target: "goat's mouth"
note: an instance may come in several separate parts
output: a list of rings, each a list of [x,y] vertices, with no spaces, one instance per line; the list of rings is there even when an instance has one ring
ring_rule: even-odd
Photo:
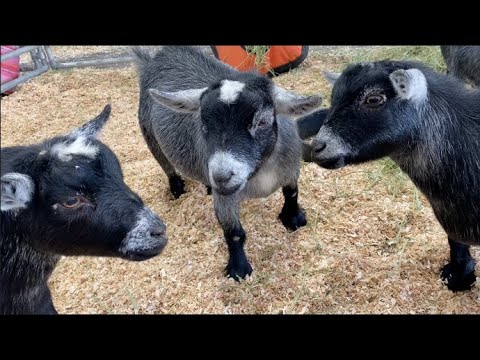
[[[126,240],[124,245],[118,249],[118,252],[121,257],[128,260],[137,261],[142,261],[147,260],[156,256],[160,255],[163,251],[168,242],[168,238],[165,232],[161,233],[155,234],[149,238],[144,239],[135,237],[128,237]]]
[[[314,154],[312,154],[313,160],[316,164],[324,168],[333,170],[334,169],[338,169],[343,167],[346,165],[345,158],[344,156],[340,156],[334,157],[324,158]]]
[[[165,244],[158,245],[158,246],[146,249],[125,250],[120,252],[122,258],[133,261],[144,261],[152,258],[161,254],[165,248],[166,242],[165,240]]]

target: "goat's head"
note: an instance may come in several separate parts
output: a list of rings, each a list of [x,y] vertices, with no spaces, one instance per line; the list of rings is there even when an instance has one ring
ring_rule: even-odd
[[[19,232],[32,242],[31,246],[47,252],[68,255],[84,255],[119,256],[134,260],[143,260],[159,254],[167,243],[164,224],[123,181],[123,174],[118,160],[114,153],[96,138],[109,117],[111,106],[107,106],[100,115],[67,135],[49,139],[40,145],[33,146],[27,157],[23,159],[23,168],[3,175],[1,179],[1,210],[13,216]]]
[[[410,62],[383,61],[372,63],[362,63],[351,65],[340,74],[326,74],[327,79],[334,84],[330,111],[313,143],[312,158],[320,166],[333,169],[342,167],[349,163],[356,163],[376,159],[390,154],[414,133],[416,120],[423,110],[428,98],[427,81],[423,72],[425,68],[419,64]]]
[[[208,88],[183,90],[175,92],[161,92],[150,88],[150,94],[158,103],[175,111],[192,113],[199,112],[198,118],[201,123],[202,135],[206,141],[208,154],[208,162],[210,182],[214,190],[223,195],[231,194],[241,190],[249,179],[259,168],[265,159],[273,152],[277,139],[277,114],[281,114],[293,116],[309,113],[321,105],[321,96],[302,96],[285,90],[273,84],[271,80],[253,73],[239,73],[236,79],[223,79],[212,84]]]

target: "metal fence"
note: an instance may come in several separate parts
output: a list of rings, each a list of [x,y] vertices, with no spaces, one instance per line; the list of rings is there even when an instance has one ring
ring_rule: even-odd
[[[23,54],[30,52],[33,64],[33,69],[29,71],[25,72],[20,76],[10,81],[1,84],[1,92],[2,94],[7,91],[12,89],[17,86],[47,71],[50,69],[50,65],[45,55],[44,48],[43,46],[24,46],[5,54],[1,55],[1,61],[2,63],[7,60]]]
[[[48,46],[21,46],[19,48],[1,56],[1,62],[26,53],[30,53],[32,61],[31,66],[23,66],[21,69],[21,75],[15,79],[1,84],[1,94],[51,69],[61,69],[94,66],[109,66],[129,63],[134,60],[132,56],[122,56],[73,61],[63,62],[56,59],[50,47]]]

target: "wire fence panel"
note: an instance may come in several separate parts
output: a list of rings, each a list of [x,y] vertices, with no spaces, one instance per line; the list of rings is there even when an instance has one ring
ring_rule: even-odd
[[[17,78],[1,84],[1,88],[0,91],[2,94],[31,79],[49,70],[50,68],[49,64],[45,56],[44,51],[42,46],[22,46],[17,49],[10,52],[6,54],[1,55],[0,63],[12,58],[26,53],[30,53],[34,66],[31,70],[26,72]]]

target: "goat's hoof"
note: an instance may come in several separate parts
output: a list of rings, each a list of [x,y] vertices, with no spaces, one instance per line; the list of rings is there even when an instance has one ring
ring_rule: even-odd
[[[207,191],[207,195],[212,195],[212,188],[210,186],[206,186]]]
[[[185,193],[185,185],[183,180],[180,176],[176,175],[169,177],[169,182],[170,190],[174,197],[177,199],[183,194]]]
[[[239,281],[239,277],[240,278],[244,279],[247,275],[251,275],[253,271],[252,267],[251,266],[247,260],[237,263],[232,263],[234,262],[230,261],[229,262],[225,269],[227,278],[232,278],[237,281]]]
[[[294,231],[301,227],[305,226],[307,223],[305,212],[300,209],[299,208],[296,212],[292,213],[282,211],[279,215],[279,218],[284,226],[288,229],[292,231]]]
[[[460,268],[459,266],[452,265],[452,263],[449,263],[442,268],[442,272],[441,276],[444,281],[446,281],[448,289],[454,292],[470,290],[472,286],[476,281],[476,277],[474,271],[474,264],[473,260],[470,260],[465,267]]]

